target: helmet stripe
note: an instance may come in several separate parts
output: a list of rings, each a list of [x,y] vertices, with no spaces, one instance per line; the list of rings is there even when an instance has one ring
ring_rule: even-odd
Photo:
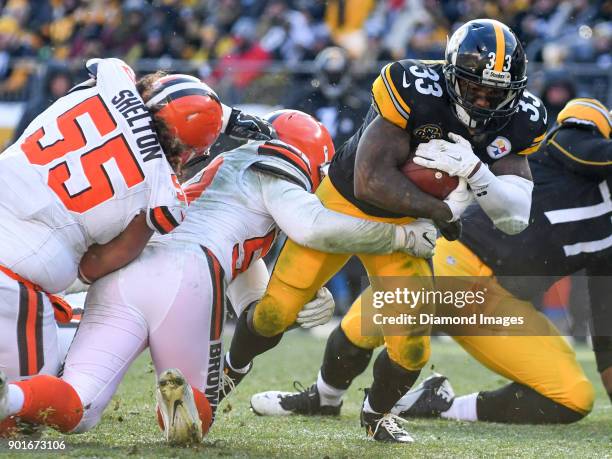
[[[208,95],[217,100],[219,100],[215,93],[202,83],[193,81],[184,81],[184,82],[172,84],[166,87],[158,94],[152,97],[145,105],[150,108],[158,104],[163,101],[166,103],[172,100],[188,95],[192,95],[196,94],[201,95]],[[185,93],[185,91],[189,91],[189,93]]]
[[[493,22],[494,32],[495,30],[496,47],[494,71],[498,72],[502,72],[505,55],[505,41],[504,32],[500,24],[496,22]]]

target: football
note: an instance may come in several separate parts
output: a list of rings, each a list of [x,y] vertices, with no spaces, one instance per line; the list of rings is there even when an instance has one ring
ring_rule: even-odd
[[[439,199],[444,199],[458,186],[459,182],[458,177],[450,176],[446,173],[436,169],[432,169],[416,164],[410,158],[404,165],[401,170],[407,178],[408,178],[423,191]]]

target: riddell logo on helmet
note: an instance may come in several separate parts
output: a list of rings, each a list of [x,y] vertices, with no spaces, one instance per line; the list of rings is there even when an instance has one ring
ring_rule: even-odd
[[[511,76],[509,72],[498,72],[494,70],[488,69],[483,70],[483,80],[487,81],[491,81],[496,83],[500,83],[509,84],[511,81]]]

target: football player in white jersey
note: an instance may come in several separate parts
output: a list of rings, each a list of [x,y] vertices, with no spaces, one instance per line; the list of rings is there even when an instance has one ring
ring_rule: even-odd
[[[262,295],[269,276],[261,258],[267,253],[280,231],[299,244],[332,252],[355,252],[386,253],[402,251],[426,258],[432,254],[436,228],[427,220],[401,226],[365,220],[327,210],[312,192],[321,181],[321,169],[335,154],[331,137],[321,123],[301,112],[288,110],[274,113],[268,118],[281,140],[250,143],[217,157],[184,186],[189,205],[184,223],[171,234],[153,239],[136,261],[94,283],[88,292],[85,314],[66,358],[62,379],[41,375],[0,392],[0,419],[15,414],[28,421],[49,424],[65,432],[84,432],[95,426],[132,361],[148,346],[158,375],[158,418],[170,443],[198,442],[209,429],[218,400],[223,358],[221,338],[225,313],[225,287],[229,284],[227,294],[237,315]],[[295,321],[308,327],[317,324],[333,305],[329,293],[321,292]],[[53,413],[51,422],[39,416],[40,410]]]
[[[221,113],[222,109],[217,98],[205,85],[193,83],[189,114],[180,111],[183,100],[159,100],[147,109],[139,89],[154,93],[156,83],[138,84],[131,68],[118,59],[95,59],[87,63],[92,79],[77,86],[33,120],[21,137],[0,156],[0,368],[11,381],[40,373],[56,374],[60,364],[55,318],[69,320],[71,311],[68,305],[52,294],[65,290],[80,274],[83,279],[91,281],[125,265],[138,256],[155,230],[161,233],[171,232],[182,220],[186,202],[171,165],[178,167],[181,152],[186,149],[198,151],[208,148],[201,138],[186,139],[193,129],[186,116],[208,116],[209,111]],[[222,127],[219,122],[214,137]]]

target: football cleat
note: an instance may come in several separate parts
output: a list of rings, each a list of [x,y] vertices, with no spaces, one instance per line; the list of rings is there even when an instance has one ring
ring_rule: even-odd
[[[366,428],[366,432],[369,438],[373,440],[382,442],[405,443],[413,443],[414,439],[401,425],[405,420],[391,413],[384,414],[365,412],[362,408],[361,417],[361,425]]]
[[[8,379],[4,373],[0,369],[0,421],[1,421],[8,417],[10,413],[9,412],[8,387]]]
[[[243,373],[235,370],[228,364],[227,357],[227,353],[224,359],[224,365],[221,383],[221,387],[219,393],[219,403],[230,394],[248,373],[252,370],[253,366],[253,362],[250,363],[247,371]]]
[[[434,373],[413,389],[405,394],[396,404],[391,412],[404,418],[423,417],[438,417],[443,412],[447,411],[451,406],[455,398],[454,390],[446,377],[438,373]]]
[[[203,440],[202,425],[195,402],[193,392],[182,373],[177,369],[170,369],[163,372],[159,377],[156,395],[158,407],[163,421],[165,438],[168,443],[174,445],[183,445],[199,443]]]
[[[297,392],[290,392],[270,391],[254,394],[251,399],[251,407],[254,413],[261,416],[283,416],[295,414],[311,416],[316,415],[321,415],[336,416],[340,414],[342,403],[337,406],[331,406],[329,405],[321,406],[320,399],[316,383],[306,389],[301,383],[294,381],[294,387]]]

